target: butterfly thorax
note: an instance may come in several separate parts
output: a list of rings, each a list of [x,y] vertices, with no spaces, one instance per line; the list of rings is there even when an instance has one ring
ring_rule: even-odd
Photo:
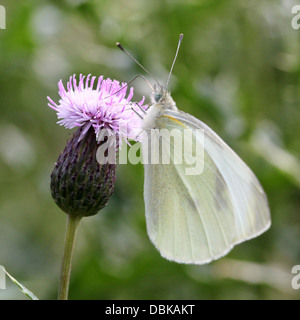
[[[169,92],[163,87],[159,85],[155,85],[154,87],[154,91],[151,97],[152,104],[148,110],[143,120],[143,124],[142,126],[144,130],[149,130],[155,128],[155,122],[156,118],[160,116],[163,111],[167,109],[172,110],[177,110],[176,104],[172,98]]]

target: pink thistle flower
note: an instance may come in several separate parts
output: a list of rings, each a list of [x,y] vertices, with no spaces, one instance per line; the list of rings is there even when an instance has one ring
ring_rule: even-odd
[[[96,77],[89,74],[86,78],[80,73],[78,85],[75,74],[69,78],[66,91],[61,79],[58,84],[60,99],[57,105],[50,97],[46,97],[49,101],[48,106],[55,110],[59,119],[58,124],[62,125],[69,129],[76,127],[82,127],[81,134],[79,138],[80,141],[92,126],[97,137],[102,129],[106,129],[111,135],[115,134],[119,139],[124,138],[128,144],[128,139],[136,140],[136,136],[140,132],[141,124],[141,120],[131,108],[136,106],[131,100],[133,96],[133,88],[130,88],[128,96],[126,98],[127,88],[127,83],[120,84],[118,80],[104,79],[102,75],[98,79],[96,88],[94,88]],[[143,108],[148,107],[144,104],[144,97],[138,104]]]

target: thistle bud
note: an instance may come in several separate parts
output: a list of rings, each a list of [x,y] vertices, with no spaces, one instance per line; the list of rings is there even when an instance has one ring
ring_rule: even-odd
[[[99,144],[96,140],[96,136],[91,128],[79,142],[79,138],[83,132],[80,127],[68,142],[65,148],[58,158],[51,176],[51,182],[50,186],[53,199],[62,210],[68,214],[80,217],[94,215],[102,209],[107,203],[114,190],[116,164],[112,164],[108,163],[100,165],[96,159],[96,154]]]

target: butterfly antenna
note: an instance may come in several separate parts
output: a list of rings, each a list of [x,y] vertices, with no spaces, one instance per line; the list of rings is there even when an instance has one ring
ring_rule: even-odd
[[[168,86],[168,85],[173,69],[175,62],[176,61],[180,46],[183,38],[183,34],[181,33],[179,37],[179,40],[175,56],[173,60],[173,61],[170,71],[166,84],[166,89]]]
[[[157,84],[159,84],[158,80],[140,63],[122,46],[118,41],[116,44],[119,49],[120,49],[128,56],[137,64],[149,75],[154,79]]]
[[[129,87],[129,85],[133,83],[137,78],[141,78],[148,84],[150,88],[154,91],[154,88],[153,87],[143,75],[138,75],[134,77],[131,81],[127,83],[118,90],[112,94],[105,96],[107,97],[102,98],[102,100],[109,98],[113,95],[115,95],[124,89],[124,88]]]

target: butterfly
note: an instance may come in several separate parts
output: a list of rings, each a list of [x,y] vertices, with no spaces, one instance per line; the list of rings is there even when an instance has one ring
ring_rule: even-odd
[[[142,128],[146,134],[142,144],[143,155],[150,161],[144,161],[144,196],[147,232],[152,242],[164,258],[180,263],[193,264],[205,264],[224,256],[237,244],[258,236],[267,230],[271,226],[270,212],[266,195],[260,183],[252,171],[243,161],[214,131],[201,121],[189,114],[179,110],[167,89],[167,83],[164,87],[157,82],[153,89],[152,98],[152,104],[143,116]],[[203,151],[197,160],[202,166],[201,174],[187,174],[187,170],[191,167],[187,160],[195,148]],[[159,159],[159,153],[165,149],[162,143],[164,139],[170,143],[170,149],[173,153],[170,158],[170,163],[164,163],[161,159],[153,164],[153,158]],[[188,148],[179,148],[176,144],[176,138],[187,130],[191,131],[192,139],[184,144],[190,144]],[[183,35],[181,34],[175,57],[169,74],[168,83]],[[175,130],[177,134],[174,139],[169,139],[168,134]],[[159,133],[160,139],[153,139],[152,130]],[[175,159],[182,158],[181,164]]]

